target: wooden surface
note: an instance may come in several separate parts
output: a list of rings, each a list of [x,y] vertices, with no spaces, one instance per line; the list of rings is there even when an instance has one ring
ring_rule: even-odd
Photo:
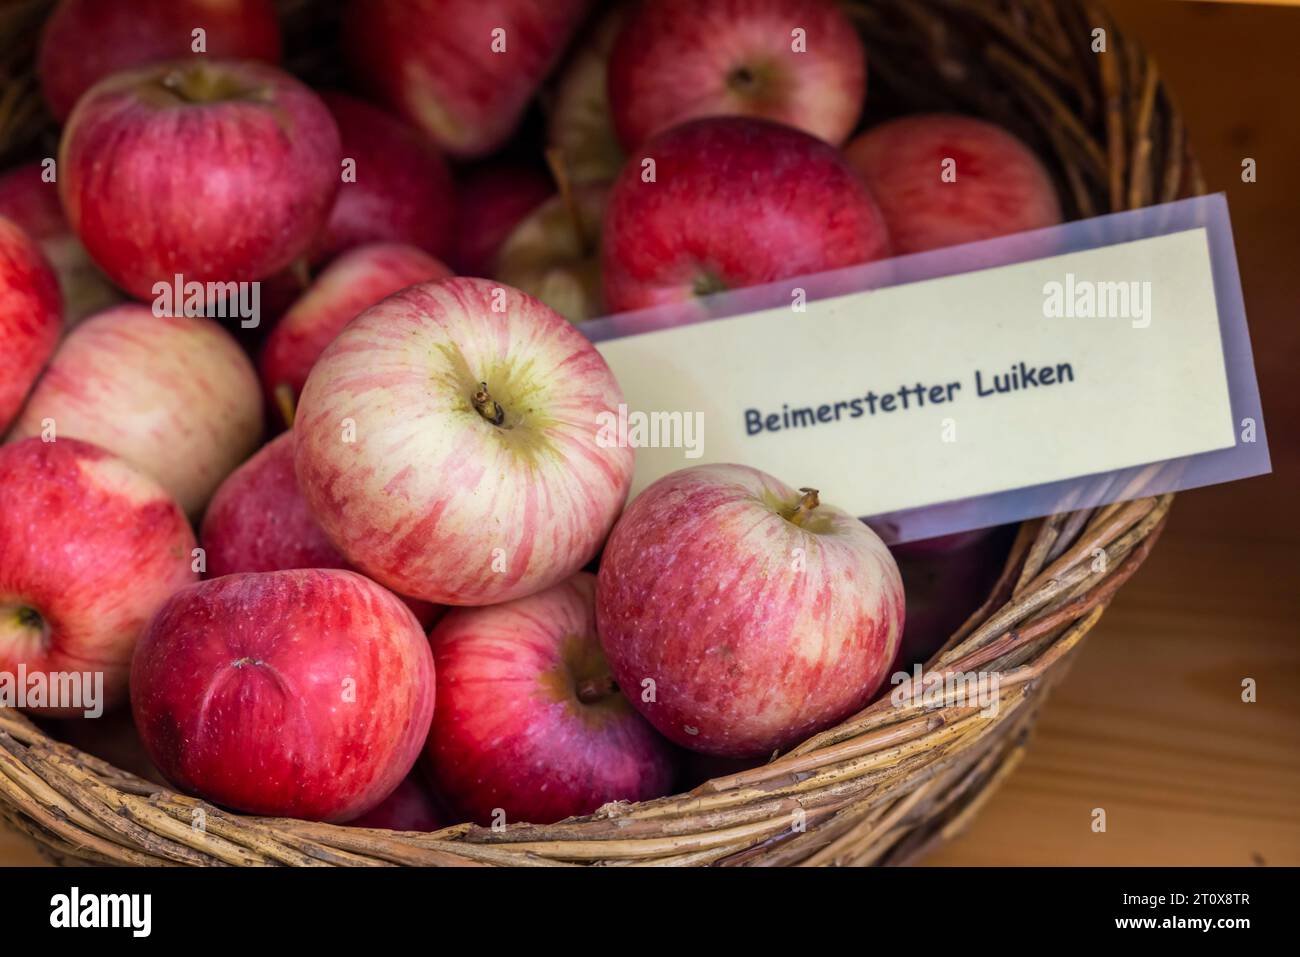
[[[1300,129],[1295,119],[1300,76],[1295,53],[1300,36],[1300,11],[1275,7],[1109,0],[1111,10],[1153,53],[1187,121],[1211,189],[1228,193],[1274,469],[1271,476],[1180,495],[1168,528],[1147,564],[1121,593],[1082,647],[1071,672],[1046,706],[1027,757],[964,834],[926,860],[933,865],[1018,864],[1159,865],[1300,864],[1300,349]],[[1258,160],[1259,182],[1243,185],[1239,174],[1244,156]],[[1241,702],[1242,678],[1258,682],[1258,703]],[[1107,832],[1091,832],[1092,810],[1106,809]]]
[[[929,864],[1300,864],[1300,387],[1300,125],[1295,121],[1300,85],[1295,52],[1300,40],[1300,11],[1265,6],[1108,0],[1118,20],[1148,44],[1183,110],[1212,189],[1228,191],[1275,472],[1272,476],[1180,495],[1169,526],[1152,557],[1086,640],[1069,676],[1047,704],[1027,757],[963,835],[929,857]],[[0,864],[40,863],[37,856],[19,837],[0,829]],[[1255,157],[1260,179],[1250,186],[1240,182],[1241,159]],[[1241,703],[1242,678],[1258,682],[1258,703]],[[1107,832],[1091,832],[1092,811],[1106,809]]]

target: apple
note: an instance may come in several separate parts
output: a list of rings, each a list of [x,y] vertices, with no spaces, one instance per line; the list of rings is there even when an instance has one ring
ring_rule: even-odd
[[[249,356],[259,356],[270,334],[287,311],[310,288],[313,278],[305,260],[300,259],[292,266],[258,281],[257,322],[249,323],[235,311],[227,309],[227,318],[217,317]],[[280,412],[271,410],[268,404],[268,427],[278,431],[280,424]],[[245,305],[247,300],[239,300],[239,306]]]
[[[609,60],[608,95],[615,125],[624,147],[633,152],[654,135],[687,121],[712,116],[747,116],[763,118],[796,127],[835,146],[842,145],[855,128],[866,96],[866,57],[853,23],[834,0],[658,0],[638,5],[622,26]]]
[[[572,189],[541,204],[521,221],[502,244],[496,258],[495,278],[535,297],[572,322],[579,322],[602,315],[600,260],[600,237],[608,190],[601,184],[586,184]]]
[[[60,346],[14,425],[13,437],[49,435],[94,441],[156,479],[190,515],[198,514],[222,480],[257,447],[263,428],[260,386],[252,364],[229,335],[214,321],[196,317],[157,317],[145,306],[128,303],[91,317],[72,330]]]
[[[56,277],[33,239],[12,221],[0,216],[0,353],[4,358],[4,372],[0,379],[0,430],[6,429],[19,411],[32,386],[55,350],[61,330],[61,301]]]
[[[429,789],[420,779],[418,773],[412,773],[381,803],[361,816],[348,822],[348,826],[376,829],[413,832],[429,832],[436,831],[446,826],[442,813]]]
[[[897,560],[906,595],[906,620],[897,662],[890,672],[909,671],[915,663],[925,664],[947,640],[988,597],[1001,572],[1009,545],[1006,530],[986,529],[976,532],[962,533],[895,546],[891,550]]]
[[[612,186],[603,234],[602,262],[605,306],[615,312],[689,300],[694,297],[888,257],[890,246],[884,220],[871,194],[834,148],[804,132],[764,120],[730,117],[694,121],[672,129],[647,143],[639,155],[653,161],[653,168],[634,156]]]
[[[451,249],[456,208],[451,172],[438,150],[414,129],[370,104],[339,92],[321,95],[339,127],[343,159],[355,162],[355,179],[344,178],[322,237],[317,241],[313,259],[324,262],[351,248],[373,242],[393,242],[416,246],[433,256],[444,257]]]
[[[603,358],[577,329],[538,300],[486,279],[456,278],[409,287],[359,315],[325,350],[306,382],[294,427],[296,474],[311,512],[349,563],[396,592],[440,604],[469,605],[492,604],[535,593],[570,576],[594,556],[623,505],[631,482],[634,449],[604,440],[603,416],[616,416],[623,395]]]
[[[68,438],[47,442],[33,438],[0,447],[0,671],[14,676],[21,665],[28,673],[93,673],[102,675],[102,705],[106,710],[125,700],[132,651],[152,614],[177,590],[198,579],[192,568],[194,535],[178,504],[154,481],[98,446]],[[60,706],[34,709],[41,714],[66,717],[84,715],[90,708]]]
[[[51,723],[49,728],[52,738],[106,761],[115,767],[157,784],[166,786],[166,780],[154,765],[137,731],[129,707],[116,709],[95,720],[63,719]]]
[[[56,182],[46,182],[43,163],[32,162],[0,175],[0,217],[8,217],[36,241],[57,275],[63,302],[63,316],[66,324],[72,325],[120,300],[121,296],[95,265],[64,217]]]
[[[679,788],[683,790],[692,790],[711,780],[750,770],[764,763],[767,756],[762,758],[750,757],[743,758],[727,757],[685,750],[682,753],[682,770]]]
[[[64,121],[82,94],[102,78],[127,69],[164,60],[212,58],[251,59],[278,64],[281,50],[280,33],[273,0],[61,0],[46,22],[40,43],[37,68],[45,98],[57,120]],[[196,49],[198,29],[202,29],[202,50]]]
[[[181,275],[185,282],[251,282],[270,276],[305,254],[328,220],[341,179],[339,133],[330,112],[315,93],[285,72],[256,62],[195,61],[153,65],[114,75],[98,84],[79,101],[64,130],[60,148],[60,191],[68,219],[95,261],[111,279],[137,299],[153,299],[155,284]]]
[[[845,149],[845,157],[867,182],[880,204],[898,256],[1055,225],[1063,218],[1050,174],[1025,143],[997,125],[975,118],[946,114],[909,115],[880,124],[853,140]]]
[[[267,339],[259,361],[261,378],[267,396],[276,402],[283,422],[291,426],[294,405],[310,371],[323,350],[353,318],[368,307],[400,289],[420,282],[449,277],[452,272],[442,263],[414,246],[395,243],[375,243],[351,249],[332,262],[280,319]]]
[[[342,42],[355,79],[367,92],[425,132],[447,153],[462,158],[480,157],[496,151],[512,135],[528,105],[585,14],[589,0],[351,0],[343,14]]]
[[[904,592],[896,564],[879,537],[855,517],[821,502],[815,489],[794,490],[758,470],[738,465],[705,465],[677,471],[653,483],[634,500],[613,530],[601,559],[597,591],[597,622],[603,648],[618,687],[653,691],[629,696],[632,703],[666,737],[693,750],[724,757],[768,756],[838,722],[867,703],[884,678],[898,648],[904,620]]]
[[[173,595],[156,614],[137,646],[130,675],[131,702],[137,728],[155,764],[175,786],[220,805],[253,814],[344,822],[368,812],[391,794],[412,769],[427,735],[435,703],[434,664],[425,635],[409,611],[396,597],[368,579],[345,570],[313,569],[230,575],[192,585]]]
[[[891,546],[891,551],[897,559],[902,557],[929,558],[944,555],[967,548],[992,534],[995,529],[985,528],[952,533],[931,538],[901,543]]]
[[[500,245],[526,215],[556,192],[551,178],[536,167],[496,162],[471,168],[458,179],[456,187],[458,202],[456,238],[449,262],[459,275],[488,276],[492,271]]]
[[[597,637],[594,609],[595,577],[580,573],[535,595],[494,606],[452,610],[430,636],[436,665],[439,704],[425,751],[435,788],[460,812],[483,826],[498,820],[544,824],[592,812],[609,801],[642,801],[669,793],[676,773],[671,748],[636,711],[614,683]],[[639,684],[626,688],[629,694],[640,694]]]
[[[614,126],[609,104],[607,77],[611,52],[627,12],[628,4],[620,2],[600,18],[575,44],[571,56],[560,72],[551,94],[547,128],[550,147],[559,151],[572,184],[609,183],[618,174],[626,158]]]
[[[216,491],[204,515],[200,533],[209,578],[244,572],[262,572],[301,568],[348,568],[347,562],[330,543],[308,509],[299,490],[294,472],[292,432],[286,432],[275,438],[230,474]],[[437,616],[437,608],[424,602],[405,600],[424,629],[432,625]]]

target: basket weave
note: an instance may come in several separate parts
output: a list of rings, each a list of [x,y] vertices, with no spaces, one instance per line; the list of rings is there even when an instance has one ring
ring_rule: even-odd
[[[643,803],[609,805],[591,816],[546,826],[519,824],[496,829],[461,824],[432,834],[400,833],[237,815],[160,787],[52,739],[16,711],[0,709],[0,816],[58,863],[236,865],[894,864],[907,862],[961,829],[1020,759],[1037,710],[1117,591],[1143,562],[1164,527],[1172,495],[1051,516],[1021,524],[1000,578],[988,598],[927,666],[933,672],[999,671],[996,712],[950,702],[893,705],[887,697],[763,766],[707,782],[690,793]],[[1168,201],[1205,191],[1181,125],[1149,59],[1120,35],[1101,7],[1075,0],[870,0],[849,5],[868,45],[872,82],[866,122],[917,110],[949,110],[985,116],[1024,137],[1053,168],[1067,217],[1083,217]],[[30,70],[35,29],[50,0],[23,0],[0,15],[0,155],[6,164],[47,148],[57,134],[43,112]],[[290,65],[314,78],[312,65],[334,58],[295,53],[293,26],[321,23],[316,5],[298,0],[285,6]],[[1106,30],[1107,54],[1090,50],[1096,28]]]

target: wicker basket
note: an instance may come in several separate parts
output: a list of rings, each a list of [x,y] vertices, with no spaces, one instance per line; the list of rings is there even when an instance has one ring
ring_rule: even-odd
[[[707,782],[689,793],[644,803],[608,805],[592,816],[545,826],[519,824],[497,829],[460,825],[429,834],[388,832],[233,814],[151,783],[50,738],[20,713],[0,709],[0,816],[59,863],[241,865],[875,864],[904,863],[961,829],[1020,758],[1037,709],[1115,593],[1144,561],[1165,523],[1172,495],[1051,516],[1021,525],[1000,578],[987,599],[928,665],[933,671],[999,671],[998,709],[930,702],[893,706],[888,697],[765,765]],[[1074,0],[859,0],[851,8],[868,45],[872,78],[866,122],[910,111],[942,109],[981,115],[1007,126],[1035,147],[1055,171],[1067,217],[1083,217],[1167,201],[1204,191],[1182,127],[1150,61],[1118,33],[1101,7]],[[45,117],[30,70],[36,30],[50,0],[24,0],[0,17],[0,159],[5,165],[52,148],[57,132]],[[283,3],[291,66],[317,80],[315,65],[332,61],[319,52],[329,4]],[[1091,52],[1097,28],[1106,30],[1107,53]]]

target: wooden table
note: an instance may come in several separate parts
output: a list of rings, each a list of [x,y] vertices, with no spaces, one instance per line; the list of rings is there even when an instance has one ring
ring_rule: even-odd
[[[1300,11],[1278,7],[1109,0],[1118,21],[1147,42],[1185,115],[1211,187],[1229,195],[1275,471],[1267,477],[1181,495],[1155,553],[1086,640],[1072,671],[1047,704],[1027,757],[962,836],[930,856],[929,864],[1300,864],[1300,347],[1300,130],[1294,104],[1300,101],[1300,73],[1294,66]],[[38,856],[16,836],[0,830],[0,864],[40,863]],[[1258,183],[1241,184],[1239,166],[1246,155],[1258,160]],[[1241,702],[1242,678],[1258,681],[1258,703]],[[1108,831],[1097,835],[1090,829],[1092,810],[1106,809]]]

